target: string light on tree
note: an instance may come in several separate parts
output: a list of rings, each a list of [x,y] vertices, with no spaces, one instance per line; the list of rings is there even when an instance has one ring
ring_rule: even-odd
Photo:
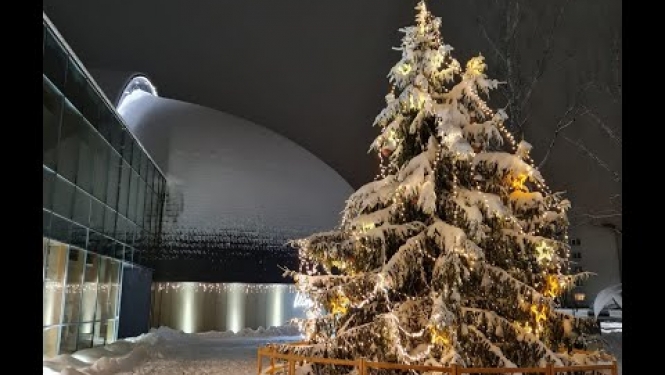
[[[574,347],[571,340],[594,328],[592,322],[556,312],[557,298],[571,280],[561,273],[567,264],[566,231],[566,202],[550,191],[529,155],[531,146],[524,141],[517,142],[504,126],[507,113],[493,111],[482,97],[501,83],[486,76],[487,65],[482,55],[472,57],[463,67],[451,54],[453,48],[445,44],[440,36],[441,20],[433,16],[421,0],[416,7],[415,25],[403,28],[402,57],[389,73],[391,93],[386,96],[386,105],[373,122],[381,131],[370,148],[378,153],[382,167],[376,179],[359,188],[347,200],[339,227],[295,241],[300,250],[302,269],[286,273],[297,278],[300,292],[307,294],[316,306],[322,306],[320,314],[304,323],[311,346],[299,346],[298,354],[353,359],[364,357],[379,361],[444,365],[525,367],[538,366],[545,360],[559,365],[572,364],[581,358],[588,363],[608,358],[601,352],[590,352],[581,356],[555,350]],[[565,318],[574,322],[575,335],[564,334],[560,328]],[[343,369],[328,367],[320,370],[332,375],[347,375]],[[296,350],[287,345],[279,347],[286,353]]]

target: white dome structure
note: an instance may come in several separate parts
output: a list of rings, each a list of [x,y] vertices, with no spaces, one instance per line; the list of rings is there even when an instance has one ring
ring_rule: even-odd
[[[136,90],[124,97],[118,110],[129,128],[166,175],[169,187],[163,230],[166,240],[164,254],[157,260],[155,278],[170,281],[225,281],[280,282],[274,278],[255,280],[244,277],[238,280],[228,272],[232,265],[232,258],[245,256],[259,246],[268,252],[283,251],[287,239],[333,228],[337,223],[346,198],[352,193],[353,189],[339,174],[312,154],[286,138],[252,122],[202,106],[156,96],[143,90]],[[264,266],[256,272],[272,272],[280,270],[263,256],[253,259]],[[224,236],[230,231],[245,233],[239,241]],[[169,254],[169,234],[178,243]],[[223,265],[216,268],[210,265],[215,259]],[[225,275],[221,280],[214,275]],[[244,268],[244,273],[254,273]]]

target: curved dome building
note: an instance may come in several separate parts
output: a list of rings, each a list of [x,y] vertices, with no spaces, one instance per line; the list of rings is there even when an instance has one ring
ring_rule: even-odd
[[[284,324],[285,320],[299,313],[294,289],[282,275],[282,267],[296,267],[297,251],[286,244],[289,240],[318,231],[333,228],[337,223],[346,198],[351,194],[352,188],[339,174],[312,154],[285,137],[252,122],[206,107],[157,96],[156,91],[146,78],[139,75],[131,75],[121,92],[114,96],[120,113],[128,127],[145,147],[167,178],[167,195],[162,224],[162,242],[159,250],[147,255],[154,270],[153,325],[166,325],[189,332],[214,329],[221,330]],[[206,297],[214,292],[215,298]]]

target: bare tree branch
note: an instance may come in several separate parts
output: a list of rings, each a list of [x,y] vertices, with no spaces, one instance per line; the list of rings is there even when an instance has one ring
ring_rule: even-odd
[[[621,177],[619,173],[611,169],[607,163],[605,162],[598,156],[586,147],[580,140],[574,141],[567,137],[563,136],[564,139],[570,143],[576,146],[581,150],[589,157],[593,160],[597,162],[597,164],[607,171],[613,175],[613,180],[617,182],[621,181]]]
[[[488,42],[494,53],[504,64],[507,64],[507,60],[503,53],[501,51],[492,38],[490,38],[486,28],[484,24],[483,23],[483,18],[478,16],[479,20],[480,29],[484,37]]]
[[[573,111],[577,111],[576,104],[572,104],[567,110],[558,122],[553,136],[545,155],[541,161],[538,166],[539,169],[543,167],[547,160],[555,144],[557,138],[560,132],[571,125],[576,121],[576,115],[569,119],[569,116]],[[577,115],[582,115],[585,113],[581,113]],[[564,120],[568,119],[567,121]]]
[[[540,79],[543,75],[553,50],[554,40],[555,33],[562,20],[567,6],[570,0],[566,0],[564,4],[560,7],[557,15],[547,35],[544,39],[545,46],[540,58],[538,60],[537,67],[535,71],[530,84],[521,102],[521,106],[520,111],[524,110],[531,98],[533,91]]]
[[[587,114],[588,108],[580,104],[581,103],[587,90],[592,87],[591,83],[587,83],[579,88],[574,96],[573,103],[569,106],[564,114],[559,119],[555,128],[554,134],[551,140],[545,155],[537,167],[542,168],[546,162],[554,146],[560,132],[574,123],[575,123],[578,118]]]
[[[597,114],[587,108],[587,110],[585,114],[596,122],[607,135],[620,146],[622,146],[622,137],[616,134],[614,130],[607,125]]]

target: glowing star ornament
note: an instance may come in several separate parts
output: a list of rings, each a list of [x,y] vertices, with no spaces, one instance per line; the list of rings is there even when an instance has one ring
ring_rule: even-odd
[[[344,315],[347,313],[350,302],[349,298],[344,295],[345,294],[340,293],[337,298],[332,301],[331,302],[331,313],[334,315],[339,314]]]
[[[540,334],[543,329],[543,323],[547,321],[548,309],[546,305],[539,306],[537,305],[532,305],[530,310],[534,317],[536,324],[536,328],[535,330],[536,334]]]
[[[433,326],[430,326],[431,338],[431,344],[449,345],[450,344],[450,340],[446,331],[444,330],[440,330]]]
[[[410,73],[412,69],[412,67],[409,63],[405,63],[401,65],[400,66],[398,69],[401,74],[406,75]]]
[[[547,278],[546,285],[546,289],[544,293],[545,296],[554,298],[558,295],[561,289],[559,278],[555,275],[549,275]]]
[[[543,240],[536,248],[537,255],[536,256],[538,262],[542,264],[546,262],[551,262],[553,257],[553,249],[544,241]]]
[[[470,59],[467,63],[465,72],[468,77],[473,78],[483,75],[487,66],[484,61],[484,56],[480,55]]]
[[[512,180],[511,185],[512,189],[516,191],[525,192],[523,193],[529,192],[528,188],[524,185],[528,178],[528,174],[520,174]]]

